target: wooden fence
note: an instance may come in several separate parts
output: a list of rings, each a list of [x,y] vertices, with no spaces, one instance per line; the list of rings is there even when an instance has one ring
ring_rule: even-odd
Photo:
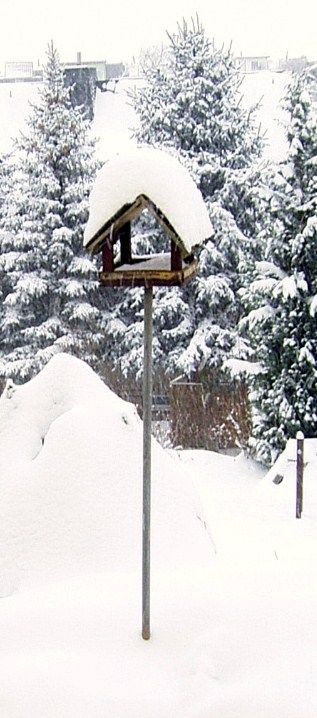
[[[169,423],[169,439],[173,446],[181,446],[185,448],[203,448],[217,451],[246,445],[251,432],[248,395],[247,389],[244,383],[236,381],[219,381],[218,377],[210,376],[202,382],[175,381],[169,384],[165,376],[155,378],[153,389],[153,400],[152,409],[153,421],[157,423],[163,421]],[[119,371],[106,370],[103,377],[107,384],[121,397],[135,404],[142,419],[142,383],[135,381],[131,378],[125,380]]]
[[[189,383],[172,383],[170,390],[170,418],[172,442],[174,446],[181,446],[185,448],[203,448],[216,451],[236,447],[241,447],[245,446],[250,436],[251,428],[248,395],[245,384],[236,382],[217,384],[210,383],[207,389],[200,383]]]

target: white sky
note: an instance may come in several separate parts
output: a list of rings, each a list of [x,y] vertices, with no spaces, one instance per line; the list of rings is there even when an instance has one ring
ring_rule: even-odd
[[[166,30],[172,33],[176,30],[178,22],[184,17],[189,20],[197,11],[209,37],[215,39],[216,46],[227,45],[232,41],[235,54],[268,54],[274,57],[284,57],[287,51],[291,57],[305,55],[311,60],[317,60],[317,0],[216,0],[139,0],[116,0],[110,3],[105,0],[90,0],[75,2],[71,0],[1,0],[0,54],[0,73],[4,68],[4,61],[30,60],[41,65],[45,62],[47,44],[52,39],[59,52],[61,61],[76,61],[77,52],[81,51],[83,60],[104,59],[109,62],[130,61],[133,55],[138,55],[140,49],[166,41]]]

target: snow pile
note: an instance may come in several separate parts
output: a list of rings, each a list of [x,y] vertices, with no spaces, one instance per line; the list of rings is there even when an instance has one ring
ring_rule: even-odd
[[[193,247],[201,243],[213,234],[206,206],[199,191],[186,168],[174,157],[165,151],[149,148],[136,148],[125,153],[119,154],[106,162],[99,172],[90,196],[90,213],[84,236],[84,246],[88,246],[95,234],[125,206],[133,203],[141,195],[147,196],[166,217],[183,243],[186,251],[189,255]]]
[[[219,718],[315,718],[317,701],[316,673],[317,669],[316,569],[317,521],[316,442],[305,442],[304,512],[301,521],[295,519],[295,476],[294,445],[290,445],[279,463],[284,465],[282,483],[273,483],[275,467],[266,477],[262,468],[242,456],[225,456],[203,451],[165,452],[153,441],[151,641],[141,639],[141,424],[132,406],[118,398],[79,360],[60,354],[35,379],[20,387],[8,386],[0,402],[0,443],[1,517],[0,581],[3,597],[0,601],[0,704],[4,718],[55,718],[60,715],[69,718],[162,718]],[[199,511],[191,481],[200,495],[206,515]]]
[[[22,587],[36,582],[100,569],[139,569],[141,552],[142,499],[142,425],[133,406],[117,397],[83,362],[68,355],[60,354],[53,358],[41,373],[31,381],[20,387],[8,385],[0,401],[0,466],[1,500],[0,540],[4,559],[0,559],[1,592],[7,594],[16,586]],[[205,538],[192,501],[186,493],[185,485],[171,460],[157,444],[153,441],[153,564],[159,566],[167,561],[169,569],[192,560],[202,552]],[[171,534],[170,539],[162,540],[166,531]]]

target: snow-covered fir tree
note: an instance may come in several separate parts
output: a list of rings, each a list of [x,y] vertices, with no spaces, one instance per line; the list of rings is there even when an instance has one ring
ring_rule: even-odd
[[[244,110],[242,106],[242,77],[236,66],[231,49],[217,49],[206,36],[198,17],[189,24],[184,20],[174,35],[169,34],[169,50],[162,69],[149,67],[145,75],[146,85],[132,94],[134,106],[139,118],[139,128],[135,135],[139,142],[169,148],[187,165],[204,198],[216,201],[232,213],[242,231],[248,229],[254,232],[254,214],[257,208],[257,191],[260,167],[255,162],[262,154],[262,138],[253,121],[254,110]]]
[[[12,156],[2,155],[0,158],[0,242],[3,233],[3,229],[5,225],[9,197],[14,186],[13,175],[15,171],[15,167]],[[0,319],[3,314],[3,301],[7,293],[10,286],[6,273],[2,271],[1,254],[0,255]]]
[[[0,222],[2,219],[3,211],[7,190],[8,179],[10,171],[10,166],[8,162],[8,158],[2,154],[0,156]]]
[[[272,229],[266,238],[266,259],[256,265],[257,275],[243,295],[249,307],[249,314],[246,322],[254,349],[259,371],[253,384],[254,414],[253,442],[257,456],[264,462],[270,464],[284,447],[288,438],[294,438],[300,429],[307,438],[317,435],[317,333],[316,329],[317,301],[317,111],[312,98],[316,92],[316,78],[307,71],[293,77],[285,99],[285,108],[288,112],[289,120],[287,127],[288,156],[279,166],[271,191],[269,211]]]
[[[2,225],[0,271],[6,286],[1,319],[1,371],[3,375],[26,379],[39,370],[54,353],[65,350],[74,353],[95,365],[100,355],[106,311],[102,305],[107,297],[99,291],[95,264],[82,250],[83,231],[88,215],[88,197],[96,171],[95,144],[90,135],[90,126],[79,108],[73,108],[69,100],[69,89],[65,88],[57,51],[51,43],[48,49],[43,85],[40,90],[38,102],[32,105],[28,123],[28,132],[17,141],[16,166],[7,195],[5,213]]]
[[[247,350],[237,333],[240,305],[238,294],[240,261],[256,239],[260,224],[261,151],[262,143],[258,130],[254,125],[252,112],[245,111],[241,104],[241,78],[235,67],[234,60],[230,50],[216,49],[206,36],[198,18],[189,25],[184,21],[175,35],[169,35],[169,44],[162,67],[149,64],[146,71],[146,83],[132,94],[132,101],[140,120],[136,136],[138,144],[149,144],[173,153],[188,169],[206,201],[214,229],[214,236],[199,251],[199,275],[185,290],[161,289],[155,291],[153,308],[155,341],[154,364],[164,365],[170,374],[183,373],[189,376],[220,366],[229,355],[245,356]],[[120,316],[125,318],[128,329],[121,348],[121,362],[125,370],[134,372],[136,354],[141,358],[141,303],[137,290],[133,290],[120,307]],[[153,252],[162,250],[165,241],[161,232],[143,219],[142,225],[138,227],[135,240],[141,252],[149,244]],[[138,310],[135,316],[132,310],[137,306]]]

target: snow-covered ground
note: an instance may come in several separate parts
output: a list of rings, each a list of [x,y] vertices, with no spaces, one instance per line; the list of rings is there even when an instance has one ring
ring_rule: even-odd
[[[259,108],[256,115],[257,120],[265,134],[265,156],[275,161],[279,161],[285,156],[287,149],[287,145],[283,123],[287,118],[285,111],[281,108],[281,102],[285,94],[286,88],[291,78],[291,74],[286,72],[282,73],[267,71],[256,73],[252,73],[245,75],[241,89],[243,96],[243,101],[246,107],[254,104],[259,103]]]
[[[39,83],[34,83],[13,82],[11,83],[0,83],[0,152],[10,152],[14,146],[14,140],[18,137],[20,132],[25,132],[27,129],[26,121],[31,111],[30,102],[37,102]]]
[[[180,718],[315,718],[317,709],[317,668],[316,567],[317,533],[316,442],[307,442],[305,452],[304,510],[302,520],[295,520],[295,448],[292,443],[269,474],[243,455],[228,456],[201,451],[165,451],[153,441],[151,640],[141,640],[141,523],[142,425],[133,407],[115,396],[81,360],[58,354],[36,378],[21,387],[7,386],[0,401],[0,594],[0,708],[4,718],[88,718]],[[272,482],[276,473],[285,477],[279,485]]]
[[[114,92],[103,93],[97,90],[96,99],[95,116],[93,124],[93,135],[99,139],[98,151],[100,158],[104,160],[134,144],[132,137],[134,129],[137,125],[137,118],[128,98],[127,91],[142,81],[126,78],[119,81]],[[245,75],[241,90],[243,97],[243,101],[246,107],[262,101],[257,116],[262,129],[266,131],[267,143],[266,154],[274,160],[279,160],[285,152],[286,147],[283,129],[279,123],[283,118],[283,113],[279,105],[289,78],[288,73],[279,73],[267,71]],[[21,83],[0,84],[0,152],[9,151],[12,147],[12,140],[18,135],[20,130],[25,130],[25,120],[30,112],[29,101],[36,101],[39,84]]]

